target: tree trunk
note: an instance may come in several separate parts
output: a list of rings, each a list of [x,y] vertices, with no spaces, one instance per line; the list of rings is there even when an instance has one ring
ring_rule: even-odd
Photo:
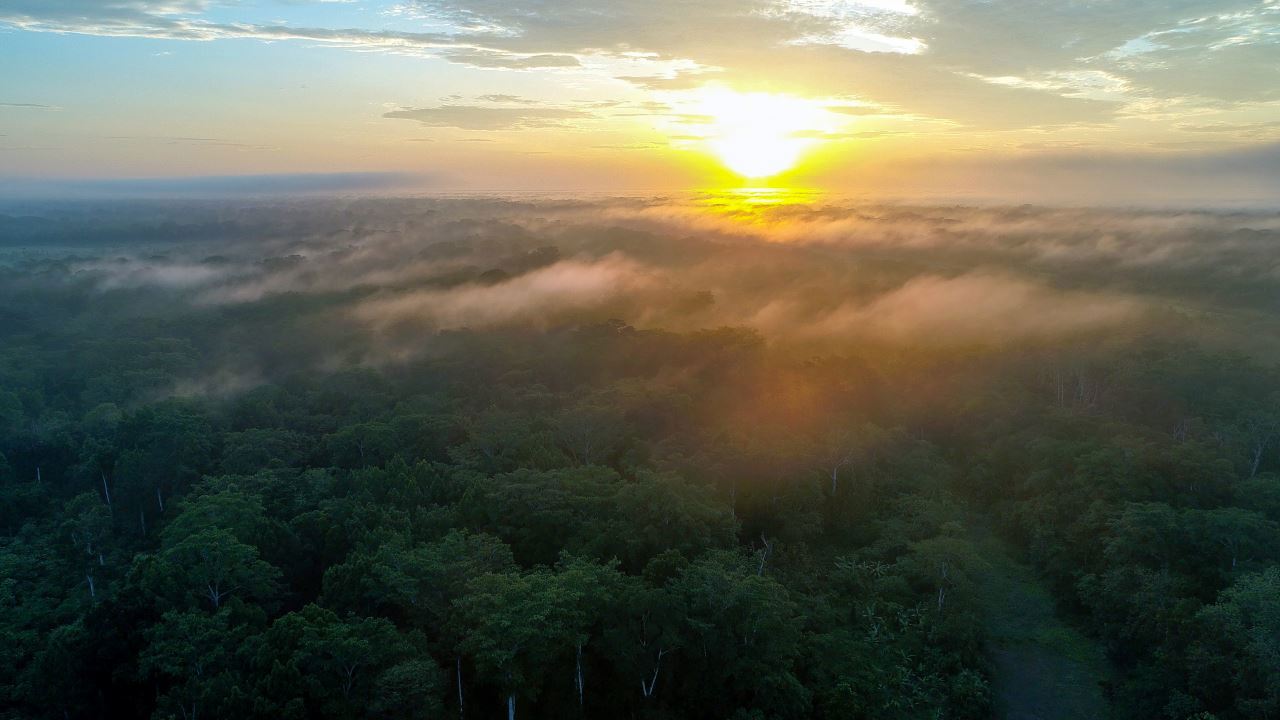
[[[460,717],[465,717],[465,710],[463,689],[462,676],[461,655],[455,655],[456,665],[456,677],[457,691],[459,706]]]
[[[159,510],[162,514],[164,511],[164,506],[161,492],[161,488],[157,484],[156,491],[156,496]]]
[[[767,539],[763,532],[761,535],[761,539],[764,544],[759,563],[757,575],[762,576],[764,569],[773,545]]]
[[[91,595],[91,599],[96,599],[96,593],[94,580],[92,574],[87,574],[86,578],[89,590]]]
[[[652,677],[647,685],[642,677],[641,679],[642,693],[643,697],[647,698],[652,697],[656,686],[656,681],[658,677],[662,657],[666,654],[667,650],[659,649]]]
[[[582,645],[578,645],[576,649],[576,687],[578,691],[580,708],[584,706],[584,688],[582,668]]]
[[[515,694],[513,693],[508,696],[507,702],[508,710],[508,720],[515,720]]]
[[[112,501],[107,481],[105,477],[105,473],[100,471],[101,478],[103,487],[105,500],[110,509],[112,506]]]

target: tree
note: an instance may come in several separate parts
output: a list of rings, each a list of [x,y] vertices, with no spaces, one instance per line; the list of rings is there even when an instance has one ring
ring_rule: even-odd
[[[597,401],[583,401],[563,410],[558,414],[553,423],[557,440],[576,465],[606,464],[618,447],[624,432],[623,415],[612,402],[602,399]]]
[[[1197,617],[1205,628],[1207,637],[1224,641],[1228,649],[1237,658],[1231,667],[1236,709],[1242,717],[1273,717],[1280,713],[1280,568],[1271,567],[1262,572],[1243,575],[1231,586],[1222,592],[1215,604],[1205,607]]]
[[[147,646],[139,656],[139,672],[158,681],[162,692],[157,702],[158,708],[177,708],[184,720],[194,720],[202,716],[218,716],[235,707],[236,698],[226,691],[237,684],[232,676],[235,668],[234,656],[236,648],[245,638],[249,626],[236,622],[232,608],[220,608],[217,612],[209,613],[192,610],[166,612],[158,624],[147,632]]]
[[[501,689],[505,698],[509,718],[515,717],[518,698],[536,699],[549,673],[558,650],[572,641],[570,613],[558,595],[554,576],[547,570],[536,570],[526,574],[510,573],[484,575],[472,581],[467,594],[455,601],[460,623],[465,628],[458,649],[471,658],[482,678]]]
[[[369,708],[376,717],[398,720],[432,720],[444,716],[444,703],[441,698],[447,693],[447,676],[436,663],[429,658],[420,657],[402,662],[387,669],[377,678],[372,701]]]
[[[707,716],[728,717],[740,711],[753,710],[773,718],[800,717],[808,712],[810,697],[793,672],[799,657],[802,625],[798,609],[785,589],[772,578],[756,573],[750,563],[734,552],[712,552],[695,562],[669,584],[669,591],[677,600],[686,620],[678,661],[682,704]]]
[[[276,596],[279,571],[259,558],[257,549],[238,540],[231,531],[220,529],[204,529],[186,537],[164,549],[161,555],[164,565],[163,571],[182,594],[209,604],[210,609],[217,611],[230,596],[268,603]]]
[[[412,643],[385,618],[340,617],[333,612],[312,604],[276,619],[268,630],[247,644],[241,655],[258,670],[257,694],[269,703],[271,713],[281,713],[298,699],[308,715],[324,717],[361,717],[376,709],[382,717],[417,717],[416,710],[405,705],[414,698],[439,705],[440,669],[424,654],[414,652]],[[424,673],[419,679],[405,676],[414,670]]]

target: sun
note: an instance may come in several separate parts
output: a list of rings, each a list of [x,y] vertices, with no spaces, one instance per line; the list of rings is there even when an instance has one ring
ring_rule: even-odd
[[[756,180],[769,178],[794,168],[806,152],[819,143],[832,124],[831,113],[816,102],[790,96],[765,93],[739,93],[723,88],[703,89],[700,99],[693,105],[693,112],[706,119],[703,129],[706,146],[726,168],[746,179]]]

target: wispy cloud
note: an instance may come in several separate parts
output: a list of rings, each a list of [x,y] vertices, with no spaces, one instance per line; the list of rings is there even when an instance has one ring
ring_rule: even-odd
[[[0,108],[10,108],[24,110],[51,111],[60,111],[64,108],[44,104],[26,103],[11,103],[5,102],[0,104]]]
[[[679,92],[714,80],[730,86],[781,88],[819,98],[859,98],[870,107],[889,107],[904,115],[989,132],[1071,126],[1104,133],[1133,118],[1148,120],[1176,133],[1169,109],[1194,107],[1208,123],[1243,124],[1229,114],[1243,107],[1264,111],[1280,98],[1280,6],[1272,0],[1133,0],[1122,3],[991,0],[667,0],[544,0],[533,6],[501,0],[406,0],[378,19],[340,28],[288,23],[226,22],[238,6],[202,0],[5,0],[0,3],[0,24],[29,31],[201,41],[240,39],[298,41],[341,48],[435,58],[484,70],[571,73],[616,79],[651,92]],[[504,121],[471,117],[457,122],[540,128],[551,116]],[[442,117],[438,108],[425,108],[421,120],[432,124]],[[522,104],[502,92],[481,102]],[[1238,130],[1239,138],[1264,137],[1265,128]]]
[[[485,106],[444,105],[430,108],[404,108],[384,113],[384,118],[412,120],[431,127],[445,127],[486,131],[513,130],[562,126],[569,121],[590,118],[591,114],[581,110],[543,107],[526,107],[514,108]]]
[[[234,197],[257,196],[275,197],[316,194],[385,192],[397,189],[418,189],[431,186],[433,180],[428,176],[399,173],[316,173],[312,174],[284,174],[106,179],[105,180],[0,178],[0,197],[63,198],[113,198]]]

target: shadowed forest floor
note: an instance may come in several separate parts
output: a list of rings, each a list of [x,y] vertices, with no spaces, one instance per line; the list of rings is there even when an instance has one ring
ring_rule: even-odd
[[[1107,718],[1111,715],[1101,685],[1109,676],[1110,670],[1101,646],[1064,622],[1057,614],[1052,597],[1030,568],[1014,559],[1001,541],[988,531],[977,528],[975,537],[989,565],[981,578],[979,594],[987,616],[995,674],[994,693],[995,698],[994,717],[998,720],[1070,720]]]

